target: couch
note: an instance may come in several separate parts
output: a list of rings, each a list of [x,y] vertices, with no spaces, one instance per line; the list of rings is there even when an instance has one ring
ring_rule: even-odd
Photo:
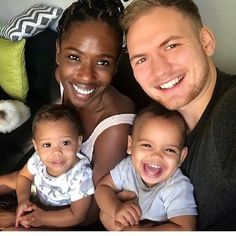
[[[58,33],[48,28],[46,30],[26,40],[25,49],[25,59],[29,88],[27,96],[26,103],[31,109],[31,117],[24,123],[10,133],[5,133],[7,134],[0,133],[0,175],[19,169],[23,166],[34,151],[31,140],[31,130],[32,120],[36,112],[42,105],[54,102],[59,96],[59,87],[54,77],[54,72],[56,67],[55,58],[56,49],[55,48],[55,43]],[[132,69],[131,69],[127,53],[123,50],[117,73],[112,83],[119,91],[128,96],[134,101],[138,110],[148,104],[150,100],[140,87],[133,77]],[[0,99],[11,99],[11,97],[3,91],[0,86]]]

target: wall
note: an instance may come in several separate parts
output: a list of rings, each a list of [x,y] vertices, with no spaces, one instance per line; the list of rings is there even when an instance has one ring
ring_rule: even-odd
[[[236,48],[235,44],[236,40],[236,0],[195,0],[195,1],[199,7],[203,20],[204,24],[210,27],[214,32],[216,37],[217,47],[214,57],[216,64],[219,68],[228,72],[232,72],[236,73]],[[0,22],[4,23],[3,22],[18,14],[32,5],[38,3],[46,3],[52,5],[59,6],[64,8],[71,4],[75,0],[9,0],[1,0],[0,5]],[[124,4],[127,5],[127,3]]]

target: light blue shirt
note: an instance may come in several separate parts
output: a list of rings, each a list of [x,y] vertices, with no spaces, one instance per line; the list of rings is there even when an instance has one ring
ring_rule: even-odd
[[[138,198],[138,203],[141,208],[142,212],[141,220],[146,219],[154,221],[165,221],[171,218],[184,215],[197,215],[196,203],[193,194],[193,186],[188,178],[182,174],[181,170],[178,168],[174,175],[169,179],[163,182],[152,187],[146,186],[141,179],[137,174],[134,169],[131,158],[129,157],[120,162],[115,168],[110,171],[113,181],[118,191],[127,190],[135,192]]]

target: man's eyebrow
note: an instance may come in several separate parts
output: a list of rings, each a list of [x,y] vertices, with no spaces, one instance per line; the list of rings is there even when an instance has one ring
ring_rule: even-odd
[[[172,36],[168,38],[161,43],[159,47],[162,47],[170,42],[170,41],[175,40],[182,38],[181,36]]]

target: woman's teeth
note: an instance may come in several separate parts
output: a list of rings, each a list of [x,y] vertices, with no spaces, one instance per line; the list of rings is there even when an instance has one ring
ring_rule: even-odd
[[[73,84],[74,89],[79,93],[83,95],[88,95],[92,93],[95,89],[83,89]]]

